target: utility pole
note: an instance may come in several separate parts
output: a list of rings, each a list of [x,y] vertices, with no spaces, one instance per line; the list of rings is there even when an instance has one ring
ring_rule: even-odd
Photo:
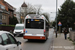
[[[56,39],[57,37],[57,4],[58,0],[56,0]]]

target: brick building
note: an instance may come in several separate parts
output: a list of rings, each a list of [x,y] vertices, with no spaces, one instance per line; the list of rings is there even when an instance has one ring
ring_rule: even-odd
[[[10,5],[10,4],[3,0],[0,0],[0,24],[3,23],[1,24],[9,25],[9,17],[12,17],[14,12],[15,7],[14,9],[13,6]]]
[[[9,13],[9,17],[13,17],[14,15],[14,11],[17,9],[15,8],[8,3],[6,1],[5,4],[8,8]]]

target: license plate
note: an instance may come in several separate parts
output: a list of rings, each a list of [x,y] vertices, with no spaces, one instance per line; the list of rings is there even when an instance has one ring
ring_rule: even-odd
[[[33,34],[31,35],[35,35],[37,34]]]

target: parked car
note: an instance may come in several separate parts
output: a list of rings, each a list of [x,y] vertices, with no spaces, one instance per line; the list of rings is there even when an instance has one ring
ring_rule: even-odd
[[[22,50],[20,43],[21,45],[21,42],[17,41],[11,33],[6,31],[0,31],[0,50]]]
[[[14,36],[17,35],[23,35],[24,31],[23,32],[24,28],[24,24],[17,24],[16,23],[15,28],[13,32]]]

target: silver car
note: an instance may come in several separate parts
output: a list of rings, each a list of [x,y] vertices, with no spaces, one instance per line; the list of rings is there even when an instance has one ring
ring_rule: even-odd
[[[16,40],[13,35],[9,32],[5,31],[0,31],[0,50],[22,50],[21,47],[20,43],[21,45],[21,42],[17,41]]]

